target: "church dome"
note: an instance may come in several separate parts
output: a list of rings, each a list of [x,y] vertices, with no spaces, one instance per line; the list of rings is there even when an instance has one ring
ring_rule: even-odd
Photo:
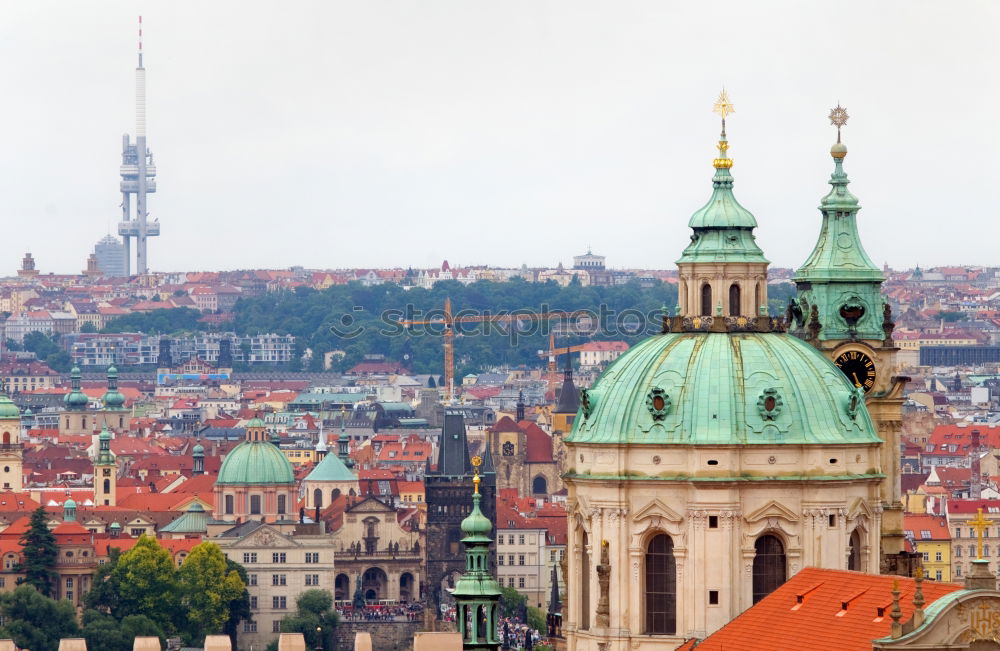
[[[64,397],[64,403],[68,410],[81,410],[86,409],[89,401],[88,397],[80,390],[81,378],[81,372],[79,367],[74,366],[71,371],[70,375],[71,379],[72,391]]]
[[[291,464],[280,450],[273,444],[267,441],[244,441],[227,454],[222,464],[216,484],[224,485],[294,484],[294,478]]]
[[[102,399],[106,409],[121,409],[125,402],[125,396],[118,390],[117,385],[118,373],[116,367],[112,366],[107,369],[108,388]]]
[[[589,390],[582,392],[581,408],[567,442],[582,444],[674,444],[685,445],[866,444],[879,442],[860,390],[856,390],[840,370],[809,345],[793,336],[776,333],[688,333],[658,334],[638,344],[612,363]]]
[[[10,398],[6,395],[0,394],[0,419],[16,419],[20,418],[20,411]]]

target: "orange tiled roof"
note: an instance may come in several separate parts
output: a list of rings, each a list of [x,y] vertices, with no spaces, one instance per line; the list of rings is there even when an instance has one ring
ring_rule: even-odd
[[[899,581],[902,622],[912,617],[915,581],[909,578],[807,567],[802,570],[765,598],[697,645],[698,651],[758,651],[762,649],[808,649],[812,651],[828,651],[871,650],[871,640],[890,634],[893,581]],[[923,590],[927,605],[947,594],[963,587],[957,584],[923,581]]]

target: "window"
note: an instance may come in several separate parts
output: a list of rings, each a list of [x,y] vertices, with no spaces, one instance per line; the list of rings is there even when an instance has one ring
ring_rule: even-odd
[[[984,544],[983,547],[983,557],[985,558],[990,556],[990,548],[988,544]]]
[[[938,551],[936,552],[935,553],[935,561],[939,561],[938,562],[942,561],[942,552]]]
[[[508,564],[512,566],[515,564],[514,561],[514,556],[515,555],[512,554],[508,555]]]
[[[261,495],[250,495],[250,514],[261,514]]]
[[[272,609],[287,609],[287,598],[284,596],[272,596]]]
[[[971,538],[975,538],[976,536],[975,529],[970,527],[969,532],[969,537]]]
[[[272,586],[282,586],[286,585],[286,574],[272,574]]]
[[[253,563],[257,563],[257,553],[243,553],[243,563],[246,564]]]
[[[502,535],[498,535],[497,539],[497,543],[498,545],[502,545],[504,542],[504,536]]]
[[[851,534],[849,540],[848,570],[857,571],[861,571],[861,538],[859,530],[855,529]]]
[[[921,530],[921,539],[928,540],[930,540],[932,537],[931,531],[927,530]]]
[[[319,574],[306,574],[305,577],[305,586],[319,586]]]
[[[258,605],[258,597],[254,595],[250,595],[250,609],[255,610],[257,609]]]
[[[734,282],[729,289],[729,316],[740,316],[740,286]]]
[[[283,553],[274,552],[272,555],[272,563],[286,563],[286,553],[282,552]]]
[[[514,588],[514,577],[509,577],[508,582],[508,587]]]
[[[718,516],[710,515],[708,518],[708,528],[713,529],[718,528]]]
[[[281,624],[280,620],[276,620],[272,622],[272,632],[276,633],[280,633],[281,629]]]
[[[525,578],[523,577],[518,577],[518,587],[520,588],[524,588],[525,586]]]
[[[504,556],[501,554],[497,556],[498,565],[503,567],[504,563]]]
[[[522,565],[521,566],[525,565],[525,555],[521,554],[519,555],[518,556],[518,565]]]
[[[961,557],[962,555],[962,547],[958,544],[955,549],[955,556],[957,557]]]
[[[709,605],[719,605],[719,590],[709,590]]]
[[[942,581],[942,570],[936,570],[935,575],[936,582],[937,581]]]
[[[755,543],[755,555],[753,563],[753,603],[756,603],[786,581],[786,560],[783,544],[778,538],[772,535],[763,535]]]
[[[514,541],[514,537],[513,535],[509,535],[508,538],[508,544],[512,545],[515,544]]]
[[[319,552],[306,552],[305,557],[305,563],[319,563]]]
[[[286,501],[287,499],[285,495],[277,495],[277,514],[286,514]]]
[[[955,577],[959,579],[962,575],[962,569],[961,564],[957,564],[955,567]]]
[[[244,620],[243,625],[243,631],[246,633],[253,633],[257,632],[257,625],[255,621],[251,620]]]
[[[960,538],[961,536],[961,529],[960,527],[956,527],[955,532],[955,536],[956,538]]]
[[[549,561],[551,562],[555,562],[556,560],[556,550],[550,550],[550,556]]]
[[[521,533],[518,537],[518,544],[522,545],[525,544],[525,536],[522,534]]]
[[[676,630],[676,569],[672,539],[664,534],[658,534],[651,539],[647,547],[645,559],[645,607],[646,613],[645,632],[649,634],[674,634]]]
[[[923,552],[922,555],[923,560],[925,561],[929,561],[929,552]]]
[[[234,514],[234,496],[226,494],[224,499],[225,505],[225,514]]]
[[[701,316],[712,316],[712,290],[710,285],[706,283],[702,286],[701,293]]]
[[[143,535],[147,532],[145,528],[133,528],[129,530],[132,537],[138,537]]]
[[[248,575],[249,585],[252,586],[256,586],[257,584],[257,574],[250,574]]]
[[[975,545],[969,545],[968,548],[968,554],[970,558],[975,558],[976,556],[976,549]]]
[[[829,514],[828,517],[828,526],[831,527],[836,527],[836,515],[834,514]]]

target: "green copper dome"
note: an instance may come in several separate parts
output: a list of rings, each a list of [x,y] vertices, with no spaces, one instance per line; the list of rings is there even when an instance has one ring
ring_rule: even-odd
[[[89,401],[88,397],[81,391],[81,372],[79,367],[74,366],[71,371],[71,392],[64,397],[64,403],[67,409],[74,410],[81,410],[86,409]]]
[[[223,461],[216,483],[224,485],[294,484],[294,478],[291,464],[280,450],[269,441],[245,441],[230,451]]]
[[[266,428],[266,425],[263,420],[256,416],[249,420],[245,426],[247,429],[252,428]]]
[[[694,230],[689,243],[677,264],[704,262],[741,262],[764,263],[768,262],[756,243],[752,230],[758,226],[755,217],[738,202],[733,194],[733,178],[730,172],[732,160],[726,157],[728,144],[724,134],[719,143],[720,158],[713,161],[716,171],[712,181],[713,191],[709,201],[691,216],[688,226]]]
[[[0,419],[20,419],[20,411],[10,398],[4,394],[0,394]]]
[[[117,385],[118,373],[116,367],[110,366],[107,372],[107,390],[102,399],[106,409],[113,409],[115,410],[122,409],[125,402],[123,394],[118,390]]]
[[[790,335],[775,333],[672,333],[651,337],[630,349],[608,367],[590,390],[583,392],[583,402],[567,441],[579,444],[678,444],[713,445],[874,443],[879,441],[861,395],[835,366],[806,343]]]
[[[461,523],[461,529],[465,536],[463,542],[477,541],[484,537],[487,543],[490,541],[489,535],[493,527],[491,521],[481,512],[480,507],[481,496],[478,492],[473,495],[473,508],[471,512]]]

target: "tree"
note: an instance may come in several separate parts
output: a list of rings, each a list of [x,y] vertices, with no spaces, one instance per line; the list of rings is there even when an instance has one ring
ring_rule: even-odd
[[[527,597],[518,592],[515,588],[509,587],[502,587],[502,591],[500,600],[501,616],[505,618],[510,617],[523,617],[524,611],[527,601]]]
[[[179,569],[179,583],[182,606],[186,613],[185,637],[192,643],[202,640],[206,635],[221,633],[229,617],[229,604],[240,598],[245,590],[245,586],[238,572],[229,570],[224,555],[216,543],[204,542],[194,547]]]
[[[165,642],[165,637],[159,626],[145,615],[130,615],[123,618],[120,622],[110,615],[105,614],[96,610],[88,609],[83,613],[83,635],[87,642],[88,648],[106,651],[132,651],[134,644],[134,639],[141,636],[156,637],[160,638],[161,644]]]
[[[245,586],[241,595],[229,603],[229,617],[223,628],[223,632],[230,637],[234,648],[236,648],[238,629],[238,624],[242,621],[251,619],[252,615],[250,608],[250,596]],[[227,573],[235,571],[239,576],[244,586],[250,585],[245,567],[226,557]]]
[[[132,549],[122,554],[111,574],[112,580],[118,583],[118,607],[112,615],[122,619],[129,615],[146,615],[169,635],[177,630],[176,623],[183,618],[179,605],[179,589],[176,569],[168,551],[161,547],[155,538],[142,535]]]
[[[56,651],[61,638],[78,637],[80,633],[72,604],[66,600],[55,600],[42,595],[31,585],[21,585],[11,592],[0,595],[0,620],[3,624],[0,628],[0,638],[10,638],[20,648],[36,651]]]
[[[43,596],[51,597],[58,581],[58,576],[54,569],[59,554],[54,536],[47,526],[47,516],[43,507],[39,506],[31,515],[28,530],[23,533],[20,539],[24,561],[18,565],[17,571],[24,572],[26,576],[17,580],[19,584],[27,584],[33,587]]]
[[[94,333],[98,332],[97,328],[93,323],[88,321],[83,324],[80,329],[80,333]]]
[[[119,584],[114,571],[120,559],[121,551],[114,547],[109,547],[109,560],[103,565],[99,566],[94,575],[91,589],[84,597],[84,604],[87,609],[92,609],[104,614],[117,613],[119,602]]]
[[[299,632],[303,634],[307,648],[312,649],[316,648],[333,649],[333,634],[338,622],[337,613],[332,609],[333,603],[333,597],[329,591],[317,589],[310,589],[300,594],[296,600],[297,610],[295,614],[284,617],[281,621],[281,632]]]

